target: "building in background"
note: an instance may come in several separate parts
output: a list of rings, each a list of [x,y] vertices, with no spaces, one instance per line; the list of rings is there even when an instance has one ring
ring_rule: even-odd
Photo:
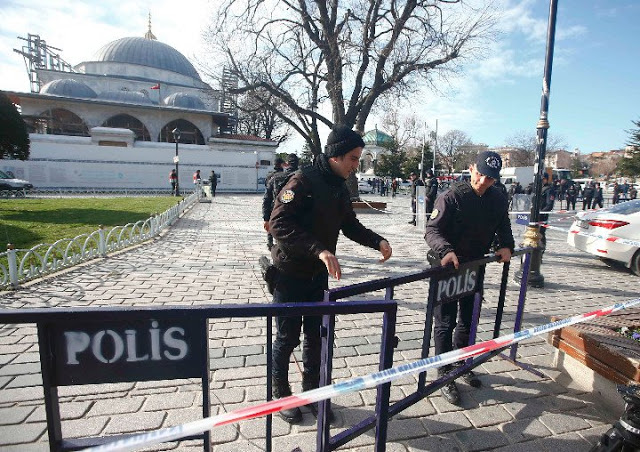
[[[8,170],[42,188],[110,188],[153,189],[168,187],[167,175],[174,166],[175,146],[173,130],[178,128],[180,186],[191,187],[191,174],[198,168],[206,175],[213,169],[219,174],[219,190],[248,191],[262,191],[262,181],[273,164],[277,143],[253,137],[235,135],[233,111],[225,90],[216,90],[203,81],[190,61],[174,48],[157,40],[151,29],[150,21],[144,37],[125,37],[103,45],[92,57],[74,66],[64,61],[57,51],[38,36],[29,34],[24,47],[16,52],[24,56],[32,92],[6,92],[10,99],[18,106],[30,132],[31,152],[29,161],[0,160],[0,169]]]

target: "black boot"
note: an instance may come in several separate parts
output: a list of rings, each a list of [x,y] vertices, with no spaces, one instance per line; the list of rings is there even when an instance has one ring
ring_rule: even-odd
[[[303,372],[302,385],[303,391],[307,391],[319,388],[319,375],[312,375],[311,373]],[[318,402],[313,402],[313,403],[306,405],[314,416],[317,417],[318,413]],[[329,405],[328,414],[328,419],[329,423],[333,423],[335,420],[335,416],[332,410]]]
[[[474,388],[478,388],[482,386],[482,382],[481,381],[475,373],[474,371],[470,370],[461,375],[461,378],[468,384],[472,387]],[[458,364],[458,368],[459,367],[463,365],[463,363]]]
[[[275,399],[286,397],[292,395],[292,394],[288,381],[281,382],[274,377],[272,379],[272,394]],[[298,407],[288,409],[284,409],[279,412],[279,414],[287,423],[294,424],[301,422],[302,418],[302,413]]]
[[[450,403],[456,405],[460,405],[460,394],[457,387],[455,381],[451,381],[441,388],[441,392],[444,398]],[[438,378],[443,376],[452,370],[451,366],[445,366],[438,369]]]

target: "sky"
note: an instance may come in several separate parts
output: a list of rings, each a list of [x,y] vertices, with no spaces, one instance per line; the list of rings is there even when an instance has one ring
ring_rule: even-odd
[[[549,107],[549,136],[563,142],[568,150],[579,149],[583,154],[622,148],[630,137],[626,130],[634,127],[632,120],[640,120],[640,48],[637,41],[637,32],[640,22],[640,0],[558,0],[557,24]],[[402,114],[416,114],[430,132],[438,119],[438,135],[454,129],[463,130],[475,142],[494,147],[505,145],[510,137],[522,132],[534,135],[539,116],[549,8],[548,0],[495,0],[494,4],[499,10],[497,28],[499,35],[482,57],[464,63],[461,75],[440,86],[438,93],[424,90],[415,98],[401,105]],[[158,39],[182,52],[200,70],[199,61],[215,66],[215,58],[208,51],[202,34],[211,19],[217,0],[188,0],[178,3],[168,0],[116,2],[109,0],[32,0],[28,1],[0,0],[0,15],[3,19],[0,35],[0,90],[28,92],[30,88],[23,57],[13,51],[24,45],[17,36],[26,37],[28,33],[37,34],[51,46],[61,49],[61,56],[72,65],[85,61],[104,45],[114,40],[129,36],[143,36],[146,31],[149,11],[152,18],[152,30]],[[294,152],[302,148],[301,139],[293,139],[280,148],[286,152]],[[381,125],[381,118],[372,113],[367,122],[367,131]],[[321,131],[321,138],[326,137],[327,131]]]

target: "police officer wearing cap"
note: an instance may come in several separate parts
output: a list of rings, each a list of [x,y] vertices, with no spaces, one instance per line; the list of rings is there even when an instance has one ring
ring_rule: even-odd
[[[500,262],[509,262],[514,248],[514,242],[508,212],[508,200],[494,184],[499,179],[502,162],[500,157],[496,152],[487,151],[479,154],[476,163],[469,167],[471,174],[470,180],[457,182],[446,192],[437,198],[426,228],[425,241],[440,259],[443,266],[451,264],[457,269],[460,263],[481,258],[488,252],[497,233],[498,245],[496,255],[500,256]],[[434,308],[434,331],[435,353],[440,354],[469,345],[469,341],[474,299],[472,295],[457,300],[441,304]],[[454,404],[460,404],[460,396],[455,382],[450,382],[440,390],[447,401]],[[481,387],[481,380],[471,371],[462,375],[462,379],[473,387]],[[451,370],[452,366],[444,366],[438,369],[438,375],[442,376]],[[458,320],[458,307],[460,311]]]
[[[411,202],[412,216],[412,220],[407,223],[411,224],[416,226],[416,221],[417,199],[417,186],[422,186],[424,185],[421,179],[418,178],[416,172],[411,172],[410,175],[411,187],[410,185]]]
[[[276,157],[274,164],[274,169],[268,173],[265,179],[265,197],[269,192],[269,185],[274,176],[281,174],[284,170],[282,166],[286,162],[280,157]],[[267,231],[267,247],[270,251],[273,246],[273,238],[267,227],[263,228]],[[263,216],[265,211],[265,201],[263,196]],[[266,216],[267,220],[270,217]]]
[[[333,128],[328,137],[324,153],[316,156],[313,165],[305,167],[292,176],[278,195],[269,222],[269,227],[276,241],[271,252],[274,264],[280,272],[275,285],[273,301],[283,303],[322,301],[324,292],[328,287],[328,275],[340,280],[341,268],[335,253],[340,230],[347,238],[381,252],[383,262],[391,257],[392,248],[384,238],[363,226],[356,217],[351,204],[350,195],[345,182],[349,175],[357,170],[364,143],[361,136],[346,126],[338,125]],[[276,317],[277,331],[273,346],[273,397],[278,398],[292,395],[288,379],[290,357],[295,347],[300,344],[300,331],[304,330],[302,390],[316,389],[319,384],[321,345],[321,317],[315,316]],[[299,423],[302,417],[299,408],[283,409],[279,414],[289,423]],[[309,407],[315,413],[315,405]]]
[[[426,185],[425,204],[425,212],[429,214],[433,211],[435,201],[437,197],[438,189],[438,180],[434,175],[432,170],[428,169],[426,172],[426,180],[425,187]]]
[[[285,184],[294,172],[298,170],[299,160],[298,156],[294,153],[292,153],[287,156],[286,167],[283,171],[275,173],[269,180],[263,199],[262,210],[264,223],[263,227],[268,234],[268,249],[271,250],[273,243],[273,239],[269,229],[269,221],[275,201],[280,191]]]

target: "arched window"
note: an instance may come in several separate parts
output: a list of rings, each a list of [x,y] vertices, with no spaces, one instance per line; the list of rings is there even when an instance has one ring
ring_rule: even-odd
[[[202,133],[194,124],[189,121],[183,119],[179,119],[170,122],[161,129],[160,135],[158,141],[165,142],[174,142],[172,131],[177,127],[180,131],[180,136],[179,143],[194,144],[204,145],[205,143]]]
[[[47,110],[40,115],[40,119],[44,121],[46,125],[46,133],[56,135],[89,136],[89,131],[87,126],[79,116],[69,110],[58,108]]]
[[[120,114],[107,119],[102,125],[103,127],[120,128],[130,129],[135,133],[137,141],[151,141],[150,133],[142,122],[133,116],[126,114]]]

